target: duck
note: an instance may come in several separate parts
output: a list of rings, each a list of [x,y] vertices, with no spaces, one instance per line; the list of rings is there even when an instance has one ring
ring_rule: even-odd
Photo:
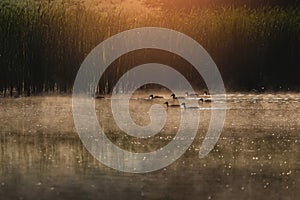
[[[212,102],[212,99],[206,98],[201,98],[200,97],[199,102],[203,103],[204,102]]]
[[[185,97],[177,97],[174,93],[172,94],[171,95],[172,99],[185,99]]]
[[[149,94],[149,99],[153,99],[164,98],[161,96],[154,96],[152,93],[150,96]]]
[[[166,104],[167,107],[181,107],[181,105],[175,104],[170,105],[168,102],[163,103]]]
[[[204,91],[204,96],[206,96],[210,95],[208,91]]]
[[[180,107],[183,109],[199,109],[201,108],[196,106],[192,107],[186,107],[186,105],[183,101],[183,103],[181,103]]]

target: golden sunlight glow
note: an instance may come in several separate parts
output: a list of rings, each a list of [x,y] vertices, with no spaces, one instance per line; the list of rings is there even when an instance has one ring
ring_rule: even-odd
[[[122,11],[124,13],[141,13],[150,12],[151,8],[147,7],[143,0],[112,0],[108,1],[98,0],[83,0],[85,5],[86,6],[90,9],[97,9],[97,11],[109,12],[116,11],[114,12],[118,12]]]

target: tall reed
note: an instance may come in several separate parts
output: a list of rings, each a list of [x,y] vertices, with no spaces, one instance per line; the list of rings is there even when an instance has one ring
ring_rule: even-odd
[[[122,31],[138,27],[155,26],[173,29],[184,33],[195,39],[206,48],[216,62],[224,79],[227,89],[238,90],[249,90],[255,88],[266,87],[270,89],[288,88],[296,90],[300,88],[299,76],[300,72],[299,64],[300,52],[300,9],[296,7],[290,8],[282,8],[278,7],[250,9],[242,7],[236,8],[229,7],[221,9],[193,9],[189,12],[177,11],[156,11],[152,13],[132,14],[119,11],[100,12],[94,9],[89,9],[79,2],[49,1],[41,3],[32,1],[24,1],[20,3],[12,3],[3,0],[0,4],[0,94],[5,95],[23,94],[28,95],[49,92],[71,92],[73,82],[79,67],[85,57],[95,46],[109,37]],[[145,50],[141,52],[134,52],[118,59],[112,64],[111,69],[106,72],[99,83],[99,92],[106,93],[111,92],[112,87],[119,77],[130,68],[138,64],[153,60],[160,56],[160,52]],[[185,71],[185,75],[195,82],[196,87],[201,88],[203,84],[198,84],[198,77],[194,75],[193,70],[185,63],[177,69]],[[167,53],[161,61],[171,65],[178,57]]]

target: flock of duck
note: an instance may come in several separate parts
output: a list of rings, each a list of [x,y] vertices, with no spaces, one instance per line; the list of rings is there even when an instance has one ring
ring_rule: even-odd
[[[173,99],[170,100],[196,100],[200,103],[208,103],[212,102],[212,99],[210,95],[206,90],[203,95],[202,95],[195,93],[191,93],[185,92],[185,96],[176,96],[174,93],[169,96]],[[185,102],[184,102],[180,104],[171,104],[167,101],[163,103],[165,104],[167,108],[174,108],[178,107],[184,109],[199,109],[202,107],[195,106],[191,107],[187,106]],[[148,97],[143,99],[145,100],[164,99],[166,99],[162,96],[157,96],[152,94]],[[96,96],[92,96],[96,99],[103,99],[106,97],[99,95],[94,95]]]
[[[196,93],[190,94],[187,92],[186,91],[185,96],[176,96],[173,92],[170,97],[172,97],[173,100],[196,100],[201,103],[208,102],[212,102],[212,100],[208,92],[204,92],[204,95],[200,95]],[[199,109],[201,108],[196,106],[194,107],[187,107],[185,103],[186,102],[184,102],[180,104],[170,104],[168,101],[163,104],[167,106],[167,108],[172,107],[170,108],[179,107],[183,109]],[[146,99],[150,100],[155,99],[165,99],[161,96],[155,96],[152,94]]]

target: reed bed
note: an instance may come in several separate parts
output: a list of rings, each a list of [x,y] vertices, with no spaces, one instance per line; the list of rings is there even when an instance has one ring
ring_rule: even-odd
[[[197,41],[209,52],[219,68],[228,90],[247,90],[263,88],[275,90],[282,89],[299,90],[300,86],[299,76],[300,72],[300,9],[296,7],[279,7],[250,9],[243,7],[226,7],[219,9],[193,9],[188,12],[171,10],[167,12],[159,11],[135,14],[112,10],[108,12],[99,11],[88,8],[78,1],[74,2],[62,1],[45,1],[44,2],[26,1],[19,3],[13,3],[6,1],[0,2],[0,42],[0,94],[5,95],[29,95],[45,93],[70,93],[77,71],[85,57],[95,46],[109,37],[122,31],[138,27],[153,26],[169,28],[185,33]],[[162,52],[150,50],[144,50],[140,52],[134,52],[121,57],[115,61],[99,82],[98,93],[110,93],[116,80],[130,68],[150,60],[147,56],[154,59]],[[188,64],[184,63],[178,67],[198,88],[203,87],[198,81],[199,77],[195,76]],[[165,58],[160,59],[167,64],[172,65],[179,57],[165,52]]]

